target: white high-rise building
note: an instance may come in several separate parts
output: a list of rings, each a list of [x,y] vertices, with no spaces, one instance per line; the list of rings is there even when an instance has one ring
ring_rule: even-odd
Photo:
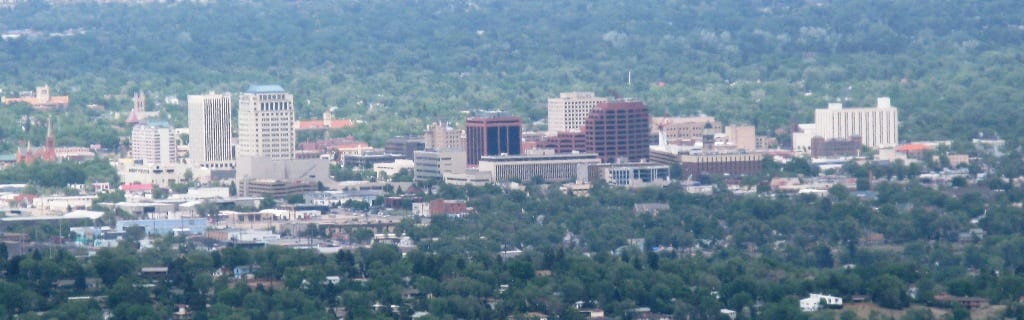
[[[286,92],[280,85],[252,85],[239,97],[238,143],[236,151],[236,158],[249,157],[271,159],[293,159],[295,152],[296,136],[294,127],[295,115],[293,96]]]
[[[898,110],[891,105],[890,98],[881,96],[877,101],[877,106],[873,108],[843,108],[842,103],[830,103],[826,109],[815,109],[815,125],[818,135],[828,140],[837,139],[847,139],[854,136],[861,136],[863,146],[874,148],[887,148],[897,146],[899,142],[898,127]]]
[[[231,146],[231,118],[232,108],[231,95],[226,93],[221,94],[211,93],[202,95],[191,95],[187,96],[188,108],[189,142],[189,151],[190,165],[197,168],[220,169],[229,169],[234,167],[234,163]]]
[[[152,121],[141,123],[134,126],[131,137],[131,157],[137,161],[141,160],[143,165],[169,165],[177,163],[177,136],[175,135],[174,128],[165,121]]]
[[[608,101],[608,98],[596,97],[593,92],[568,92],[566,93],[561,93],[558,98],[548,98],[548,135],[554,135],[560,132],[579,132],[584,125],[591,111],[596,107],[598,103]]]

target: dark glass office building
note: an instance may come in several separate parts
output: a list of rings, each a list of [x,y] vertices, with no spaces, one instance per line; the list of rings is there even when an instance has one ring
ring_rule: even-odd
[[[466,119],[466,141],[467,165],[478,165],[481,157],[487,155],[499,155],[503,154],[516,155],[521,154],[522,129],[521,119],[507,112],[495,111],[488,111],[484,112],[476,112],[470,117]]]

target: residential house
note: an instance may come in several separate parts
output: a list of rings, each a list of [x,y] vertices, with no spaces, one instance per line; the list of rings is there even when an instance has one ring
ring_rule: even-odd
[[[841,308],[843,304],[842,298],[834,296],[821,294],[811,293],[808,298],[801,299],[799,302],[800,309],[804,312],[811,312],[819,310],[824,307],[835,308]]]

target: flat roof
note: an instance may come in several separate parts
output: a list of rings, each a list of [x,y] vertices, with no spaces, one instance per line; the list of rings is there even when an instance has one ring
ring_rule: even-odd
[[[563,153],[559,154],[537,155],[489,155],[481,157],[480,161],[495,162],[510,162],[533,161],[558,160],[598,160],[598,154],[594,153]]]
[[[506,111],[498,110],[476,110],[472,112],[471,118],[486,118],[490,119],[499,118],[517,118],[511,113]]]
[[[94,220],[99,219],[104,214],[101,212],[96,212],[85,211],[81,212],[75,212],[62,216],[30,216],[8,217],[0,218],[0,221],[5,222],[19,222],[42,221],[72,220],[81,220],[85,219]]]
[[[247,93],[287,93],[280,85],[257,85],[253,84],[255,85],[250,85],[246,92]]]

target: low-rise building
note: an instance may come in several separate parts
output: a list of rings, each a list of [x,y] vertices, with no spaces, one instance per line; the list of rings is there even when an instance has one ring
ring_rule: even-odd
[[[494,182],[490,173],[488,172],[484,172],[474,169],[470,169],[465,172],[444,174],[444,182],[447,184],[464,186],[468,185],[477,186],[483,186]]]
[[[385,192],[381,190],[351,190],[347,191],[330,191],[310,192],[303,194],[306,204],[325,206],[339,206],[349,201],[357,201],[366,202],[373,205],[377,198],[385,195]]]
[[[650,134],[655,135],[663,134],[670,144],[680,140],[700,140],[706,133],[705,127],[708,123],[712,132],[717,133],[723,132],[723,125],[710,116],[694,116],[692,117],[655,117],[651,119]]]
[[[317,191],[319,186],[316,182],[290,181],[286,181],[270,179],[258,179],[256,180],[243,180],[239,185],[239,194],[246,196],[258,196],[278,198],[286,197],[290,195],[303,194],[308,192]]]
[[[322,119],[302,120],[295,121],[294,128],[296,131],[309,130],[318,130],[337,129],[349,127],[355,125],[355,122],[349,119],[334,119],[332,110],[326,110],[322,115]]]
[[[670,166],[658,163],[617,163],[615,164],[597,164],[588,166],[588,181],[602,180],[612,186],[635,187],[660,186],[668,185],[671,181],[670,174]]]
[[[33,208],[55,211],[69,211],[75,209],[84,209],[90,207],[92,203],[97,197],[96,195],[84,195],[80,196],[65,196],[43,197],[39,197],[32,199]]]
[[[184,172],[184,165],[176,163],[168,164],[149,164],[132,161],[127,162],[121,161],[117,168],[121,179],[127,183],[136,184],[149,184],[161,187],[168,187],[172,183],[180,181],[181,177]]]
[[[684,177],[694,177],[704,175],[729,175],[738,176],[759,173],[762,168],[763,154],[755,152],[731,151],[712,151],[708,152],[698,151],[693,151],[685,153],[668,150],[658,150],[651,148],[651,161],[668,165],[677,164],[681,165]]]
[[[372,168],[377,175],[377,180],[384,180],[385,177],[391,177],[397,175],[403,170],[413,171],[415,167],[415,164],[411,157],[408,159],[397,159],[392,162],[374,163]]]
[[[137,220],[121,220],[116,222],[116,230],[121,231],[127,231],[127,228],[134,227],[141,227],[145,229],[146,234],[155,235],[176,234],[174,235],[202,234],[206,232],[207,222],[207,218],[193,218],[189,219],[159,219]]]
[[[352,154],[346,154],[341,156],[341,165],[348,168],[373,169],[376,164],[383,163],[393,163],[398,159],[402,158],[402,155],[396,154],[390,154],[382,152],[364,152],[366,153]]]
[[[811,156],[816,158],[823,157],[852,157],[859,156],[862,148],[861,136],[855,135],[847,138],[835,139],[828,139],[818,136],[811,139]]]
[[[3,104],[21,103],[25,103],[30,105],[37,109],[50,109],[67,107],[69,103],[69,96],[55,96],[51,95],[51,91],[48,85],[44,85],[36,88],[34,95],[26,95],[21,97],[13,98],[0,97]]]
[[[634,213],[639,214],[650,214],[655,216],[661,212],[670,210],[670,207],[668,203],[635,203],[634,206]]]
[[[472,208],[467,207],[466,200],[454,200],[436,199],[429,202],[425,202],[413,203],[413,215],[427,217],[449,215],[460,215],[468,213]]]
[[[843,305],[843,298],[829,295],[813,293],[807,298],[801,299],[799,302],[801,310],[805,312],[813,312],[825,307],[832,308],[841,308]]]
[[[385,142],[384,152],[387,154],[393,154],[400,155],[401,158],[406,159],[413,159],[415,151],[420,151],[425,150],[425,142],[423,136],[418,136],[414,137],[397,137],[389,139]]]
[[[446,174],[461,173],[466,171],[466,151],[414,151],[414,181],[421,182],[432,181],[443,181]]]
[[[481,172],[490,172],[493,181],[500,182],[518,181],[523,182],[531,181],[538,178],[547,183],[557,183],[574,182],[581,176],[580,171],[588,165],[599,164],[600,160],[596,153],[582,153],[556,154],[549,149],[532,154],[517,155],[482,156],[478,166]]]
[[[988,300],[983,298],[977,297],[959,297],[945,293],[943,294],[939,294],[934,296],[934,300],[937,302],[949,304],[950,306],[959,305],[967,309],[975,309],[984,307],[989,304]]]

